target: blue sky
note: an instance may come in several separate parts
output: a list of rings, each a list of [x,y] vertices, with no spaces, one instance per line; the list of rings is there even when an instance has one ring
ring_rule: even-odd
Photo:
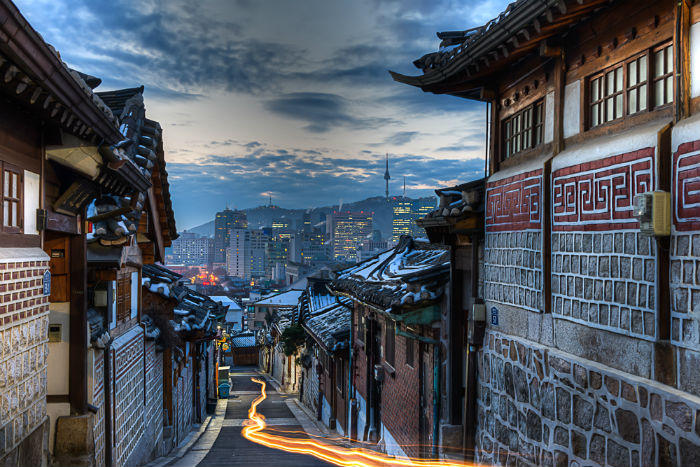
[[[291,209],[318,206],[383,194],[384,154],[389,152],[393,194],[400,192],[405,175],[408,196],[428,196],[435,188],[464,182],[483,175],[484,105],[449,96],[436,96],[392,81],[387,70],[419,75],[411,61],[439,47],[436,31],[461,30],[485,23],[505,8],[507,1],[391,0],[232,0],[228,1],[158,0],[69,1],[65,0],[15,0],[18,7],[44,39],[58,49],[63,60],[71,66],[104,79],[98,91],[144,85],[148,116],[163,125],[167,165],[178,229],[188,228],[208,221],[227,204],[240,209],[265,204],[271,195],[274,203]]]

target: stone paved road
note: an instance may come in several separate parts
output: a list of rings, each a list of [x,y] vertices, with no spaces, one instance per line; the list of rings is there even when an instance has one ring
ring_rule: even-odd
[[[231,396],[228,400],[223,420],[218,420],[215,428],[221,428],[216,439],[207,440],[205,435],[186,456],[172,464],[176,466],[196,465],[201,467],[218,466],[279,466],[312,467],[333,465],[321,461],[311,456],[289,453],[265,447],[249,441],[242,436],[242,423],[247,417],[247,412],[251,403],[259,393],[260,385],[249,380],[253,376],[259,376],[253,368],[233,369]],[[285,430],[302,431],[302,427],[285,402],[287,396],[279,393],[267,384],[267,398],[258,407],[258,411],[264,415],[270,426],[279,426]]]

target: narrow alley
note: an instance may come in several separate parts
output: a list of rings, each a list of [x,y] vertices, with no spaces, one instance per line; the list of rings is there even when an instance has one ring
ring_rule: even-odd
[[[244,438],[241,432],[248,417],[248,410],[253,400],[260,395],[260,385],[251,381],[251,377],[262,377],[253,367],[232,368],[231,376],[232,388],[229,399],[220,399],[216,414],[204,432],[188,451],[182,457],[160,459],[151,465],[155,467],[173,466],[177,467],[252,466],[307,466],[311,467],[332,465],[307,455],[290,453],[261,446]],[[267,389],[267,397],[258,407],[258,411],[265,416],[268,430],[272,431],[279,427],[289,432],[285,436],[307,436],[300,433],[314,430],[312,423],[296,405],[290,396],[279,393],[273,386],[268,384]]]

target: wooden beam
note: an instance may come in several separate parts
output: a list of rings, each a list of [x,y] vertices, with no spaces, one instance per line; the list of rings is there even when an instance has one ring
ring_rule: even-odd
[[[164,253],[164,245],[160,222],[158,210],[153,187],[148,188],[148,196],[150,221],[153,226],[153,239],[155,243],[154,249],[157,253],[158,260],[163,261],[165,256]]]
[[[88,379],[87,362],[88,335],[87,322],[87,244],[85,234],[70,238],[70,310],[69,377],[69,392],[71,411],[78,414],[87,414],[87,383]]]

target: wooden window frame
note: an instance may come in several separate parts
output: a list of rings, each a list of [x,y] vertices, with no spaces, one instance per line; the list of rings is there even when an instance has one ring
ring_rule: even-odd
[[[500,121],[502,140],[502,146],[500,163],[515,156],[522,152],[532,149],[544,143],[544,131],[545,113],[544,99],[540,98],[518,111]],[[517,129],[512,128],[519,121],[519,125]],[[517,151],[512,147],[517,143]]]
[[[119,323],[127,321],[131,318],[131,271],[119,272],[117,275],[116,317],[116,322]]]
[[[387,321],[385,328],[385,337],[384,342],[385,346],[384,359],[392,368],[395,368],[395,356],[396,340],[395,325],[392,321]],[[391,335],[391,340],[389,339]],[[388,344],[391,342],[391,345]]]
[[[22,234],[24,223],[24,189],[23,170],[19,167],[0,160],[0,233],[13,234]],[[17,226],[5,226],[4,206],[6,201],[13,203],[17,203]],[[5,196],[5,172],[16,174],[18,182],[17,197]]]
[[[672,106],[675,100],[675,90],[674,69],[675,65],[673,41],[668,39],[596,72],[586,77],[585,82],[586,93],[584,103],[585,130],[591,130],[621,121],[627,117],[655,111]],[[656,83],[660,81],[665,83],[669,77],[672,84],[670,101],[656,105]],[[607,93],[608,82],[606,77],[617,69],[621,69],[622,75],[622,89]],[[664,51],[663,66],[669,65],[668,57],[669,51],[671,56],[670,60],[671,70],[657,76],[655,75],[656,71],[655,54],[660,51]],[[609,100],[613,103],[613,119],[602,121],[599,117],[598,122],[594,124],[593,114],[595,105],[599,106],[600,116],[605,117],[607,109],[605,102]],[[642,57],[646,57],[646,74],[642,80],[638,62]],[[594,93],[593,88],[595,82],[600,79],[602,87],[597,100],[593,100]],[[637,80],[635,84],[630,84],[630,68],[634,64]],[[637,99],[637,109],[631,109],[629,95],[634,92]],[[617,117],[617,98],[622,95],[622,113]],[[641,100],[641,89],[646,85],[646,96]],[[644,102],[644,108],[640,108],[642,102]]]
[[[415,368],[415,344],[414,340],[408,337],[405,337],[405,360],[405,364],[411,368]]]

